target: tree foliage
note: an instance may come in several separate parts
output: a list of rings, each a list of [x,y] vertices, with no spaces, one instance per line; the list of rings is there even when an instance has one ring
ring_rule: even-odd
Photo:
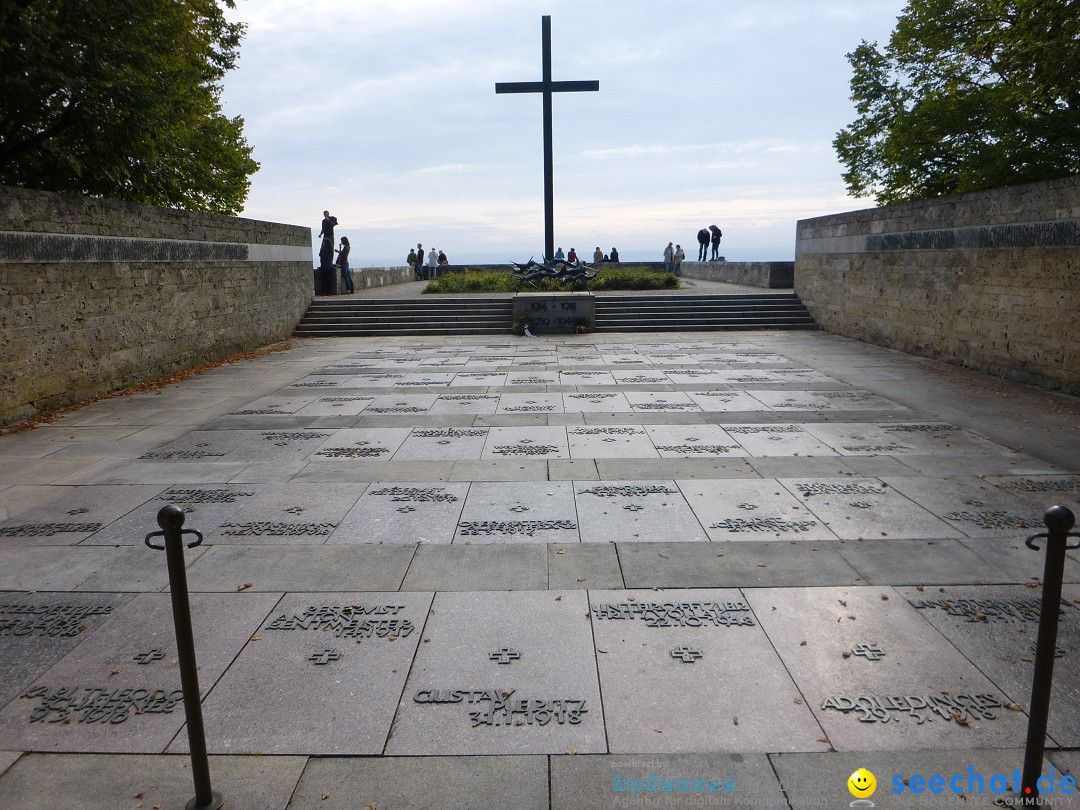
[[[884,51],[864,40],[848,57],[853,69],[851,89],[859,118],[837,134],[833,144],[847,170],[843,175],[851,195],[876,197],[881,205],[1080,174],[1080,3],[1075,0],[909,0]]]
[[[121,200],[222,213],[238,213],[248,193],[250,175],[259,169],[243,136],[243,119],[225,117],[220,106],[221,79],[235,65],[244,25],[227,22],[216,0],[0,0],[0,183],[68,193],[98,195]]]

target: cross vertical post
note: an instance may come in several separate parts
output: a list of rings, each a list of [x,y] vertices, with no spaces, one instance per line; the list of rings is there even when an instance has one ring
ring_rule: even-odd
[[[495,83],[495,94],[514,93],[543,93],[544,178],[545,220],[545,260],[551,260],[554,256],[553,150],[552,127],[552,93],[559,92],[599,91],[599,81],[566,81],[556,82],[552,81],[550,15],[542,16],[542,82],[523,82]]]

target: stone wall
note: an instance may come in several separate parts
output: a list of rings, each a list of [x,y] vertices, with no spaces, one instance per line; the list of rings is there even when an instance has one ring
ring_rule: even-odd
[[[994,374],[1080,395],[1080,334],[1076,316],[1080,308],[1080,177],[802,220],[797,225],[795,289],[823,330],[917,354],[935,357]]]
[[[722,260],[714,262],[683,261],[680,276],[688,278],[739,284],[774,289],[790,289],[793,285],[794,262],[729,262]]]
[[[0,426],[44,411],[289,337],[313,297],[310,228],[18,189],[0,186]]]

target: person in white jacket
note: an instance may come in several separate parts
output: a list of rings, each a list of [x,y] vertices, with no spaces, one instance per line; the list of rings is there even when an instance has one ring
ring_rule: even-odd
[[[431,279],[435,279],[437,275],[438,257],[436,249],[432,247],[427,257],[428,271],[428,277]]]

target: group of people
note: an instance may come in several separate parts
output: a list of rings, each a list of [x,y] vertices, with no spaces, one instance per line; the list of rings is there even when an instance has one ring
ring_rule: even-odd
[[[719,258],[719,246],[723,234],[720,228],[716,225],[712,225],[707,228],[700,229],[697,234],[697,240],[699,244],[699,250],[698,261],[717,261]],[[708,253],[711,244],[711,257],[707,259]]]
[[[427,255],[426,260],[422,243],[418,243],[415,249],[411,249],[407,258],[407,264],[413,271],[416,280],[430,280],[437,277],[437,269],[450,263],[444,251],[432,247]]]
[[[605,262],[616,263],[620,262],[618,251],[614,246],[611,250],[610,254],[606,254],[597,246],[594,251],[592,258],[594,266]],[[553,256],[555,261],[563,261],[575,265],[579,263],[579,258],[575,248],[571,248],[568,254],[564,253],[563,249],[560,245]]]
[[[346,290],[350,294],[354,292],[354,284],[349,265],[349,255],[351,248],[349,238],[342,236],[338,248],[334,248],[334,229],[338,223],[337,218],[324,210],[320,236],[322,240],[319,253],[320,263],[320,270],[325,273],[332,272],[335,266],[339,269],[342,281]],[[337,260],[335,264],[334,257],[336,252]]]

